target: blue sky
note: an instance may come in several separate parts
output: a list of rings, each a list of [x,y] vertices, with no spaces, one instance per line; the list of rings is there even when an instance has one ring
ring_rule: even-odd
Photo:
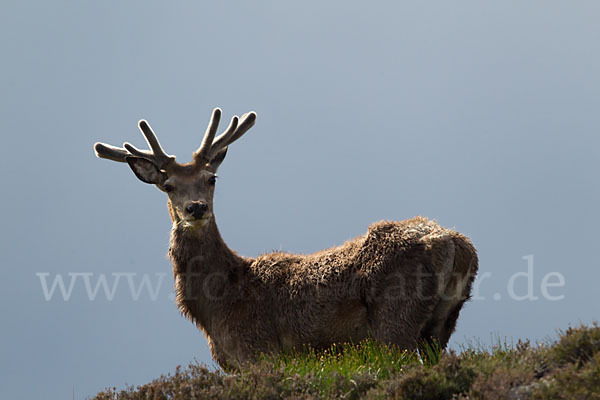
[[[329,247],[364,233],[372,221],[426,215],[471,237],[479,252],[481,277],[477,298],[465,307],[451,342],[454,348],[473,340],[489,343],[496,337],[544,339],[554,336],[557,329],[598,319],[600,265],[596,254],[599,223],[600,97],[600,3],[593,1],[402,2],[308,1],[203,2],[115,1],[4,1],[0,15],[0,106],[2,191],[0,256],[4,279],[0,280],[0,398],[58,398],[90,396],[104,387],[143,383],[195,360],[212,365],[204,336],[180,315],[172,300],[172,272],[166,255],[170,225],[164,194],[138,181],[126,166],[94,158],[93,142],[144,144],[136,121],[148,118],[168,152],[187,162],[198,145],[213,107],[222,107],[226,119],[253,109],[259,114],[255,128],[232,146],[222,167],[214,204],[220,229],[229,246],[248,257],[274,249],[306,253]],[[42,280],[50,285],[57,276],[75,280],[68,301],[57,291],[46,301]],[[91,301],[84,280],[94,288],[101,275],[112,285],[121,274],[111,301],[101,289]],[[155,296],[144,289],[134,298],[144,276],[154,285]],[[517,300],[530,286],[535,300]],[[541,289],[547,274],[548,294],[561,300],[550,300]]]

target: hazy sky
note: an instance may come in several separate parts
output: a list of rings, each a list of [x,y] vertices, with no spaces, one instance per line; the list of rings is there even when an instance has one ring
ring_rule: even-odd
[[[543,339],[554,337],[557,329],[599,318],[598,258],[600,127],[600,3],[596,1],[326,1],[47,1],[3,0],[0,15],[0,114],[2,183],[0,313],[0,399],[69,398],[74,387],[77,399],[91,395],[105,387],[144,383],[195,359],[212,365],[205,339],[192,323],[180,316],[172,299],[172,272],[166,256],[170,226],[164,193],[138,181],[126,165],[95,158],[93,142],[144,144],[136,121],[148,118],[168,152],[187,162],[198,145],[213,107],[221,106],[226,118],[252,110],[258,113],[257,125],[232,147],[221,169],[215,201],[218,224],[228,245],[247,257],[274,249],[310,253],[364,233],[371,222],[425,215],[470,236],[479,251],[481,280],[477,298],[465,306],[451,343],[456,348],[475,339],[488,344],[496,337]],[[74,281],[71,295],[65,302],[58,286],[48,302],[41,282],[51,285],[57,276]],[[120,278],[111,301],[101,288],[91,301],[84,280],[93,289],[102,275],[110,285]],[[155,301],[145,288],[134,298],[145,275],[156,290]],[[529,291],[526,276],[530,262],[533,300],[516,300]],[[565,285],[549,287],[546,294],[563,299],[551,300],[541,291],[546,274],[546,283]]]

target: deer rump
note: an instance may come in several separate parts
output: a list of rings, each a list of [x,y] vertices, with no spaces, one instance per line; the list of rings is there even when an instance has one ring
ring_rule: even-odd
[[[467,238],[454,231],[445,229],[425,218],[419,217],[399,222],[380,222],[370,226],[366,234],[340,246],[305,256],[280,252],[269,253],[236,265],[204,275],[198,271],[196,283],[189,282],[186,271],[176,268],[182,260],[174,259],[178,304],[181,311],[201,328],[206,335],[214,357],[222,366],[229,367],[250,360],[258,353],[301,348],[307,346],[324,349],[335,343],[356,343],[369,337],[408,349],[415,349],[421,340],[437,340],[443,348],[454,330],[461,307],[469,297],[471,285],[477,269],[476,251]],[[195,294],[203,293],[202,298],[186,299],[186,289]],[[198,307],[210,309],[207,314]],[[196,318],[208,314],[207,318]]]

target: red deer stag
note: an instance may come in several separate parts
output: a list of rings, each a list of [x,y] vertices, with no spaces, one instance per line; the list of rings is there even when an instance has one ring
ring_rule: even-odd
[[[154,185],[168,195],[168,207],[172,222],[169,255],[173,264],[178,308],[205,333],[213,358],[224,368],[231,368],[252,359],[255,354],[309,346],[323,348],[335,343],[356,342],[369,337],[409,349],[416,349],[420,341],[436,339],[444,348],[454,330],[462,306],[469,297],[478,262],[475,248],[465,236],[422,217],[396,222],[381,221],[370,226],[366,234],[335,247],[308,255],[273,252],[253,258],[242,257],[228,247],[220,235],[213,212],[213,198],[217,169],[225,157],[228,147],[254,125],[257,115],[253,112],[234,118],[225,132],[215,138],[222,110],[216,108],[213,113],[201,145],[190,163],[180,164],[163,150],[147,121],[140,121],[139,126],[151,150],[140,150],[126,142],[122,149],[97,142],[95,150],[98,157],[127,163],[140,180]]]

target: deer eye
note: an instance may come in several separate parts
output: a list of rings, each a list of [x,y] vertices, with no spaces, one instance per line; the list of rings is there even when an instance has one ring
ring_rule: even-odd
[[[214,175],[212,176],[208,179],[208,183],[212,186],[213,185],[215,185],[217,178],[217,177],[218,176]]]
[[[173,186],[169,184],[165,184],[163,188],[164,188],[165,192],[169,193],[173,191],[174,189],[174,187]]]

